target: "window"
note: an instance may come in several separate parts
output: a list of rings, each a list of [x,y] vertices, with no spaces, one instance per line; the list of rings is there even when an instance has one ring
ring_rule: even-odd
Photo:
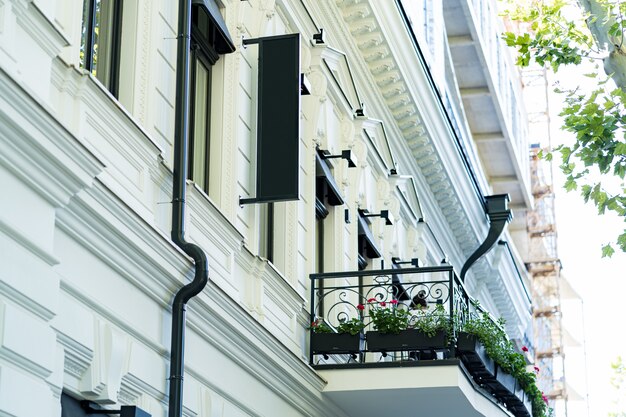
[[[120,52],[122,37],[121,25],[122,19],[122,0],[85,0],[83,6],[83,19],[80,52],[80,65],[94,75],[116,98],[119,94],[120,62]]]
[[[274,263],[274,209],[275,211],[274,203],[260,204],[260,223],[261,225],[259,237],[259,255],[266,258],[269,262]]]
[[[190,141],[189,148],[190,156],[188,178],[192,180],[208,194],[209,190],[209,165],[211,149],[210,135],[211,93],[212,68],[218,60],[221,54],[231,53],[235,50],[218,8],[213,0],[193,0],[191,32],[190,97]]]
[[[209,190],[210,124],[211,72],[212,66],[216,63],[219,57],[214,45],[215,31],[215,26],[208,14],[198,7],[193,7],[192,16],[190,82],[191,87],[190,120],[190,143],[189,150],[191,155],[188,176],[193,181],[208,194]]]

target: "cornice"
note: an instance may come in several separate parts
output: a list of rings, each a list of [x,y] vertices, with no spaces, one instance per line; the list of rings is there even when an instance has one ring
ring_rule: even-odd
[[[2,150],[0,162],[52,204],[57,207],[64,206],[75,193],[91,184],[94,177],[100,173],[104,166],[97,158],[75,139],[73,135],[58,122],[47,108],[37,102],[5,72],[0,68],[0,142]]]
[[[385,106],[381,110],[391,115],[393,121],[400,132],[418,168],[419,174],[431,192],[437,207],[445,219],[429,219],[437,223],[447,223],[447,227],[454,237],[454,245],[459,248],[455,262],[461,261],[474,250],[486,229],[487,223],[483,210],[472,191],[472,186],[462,166],[462,162],[452,139],[453,134],[436,102],[436,94],[426,80],[421,69],[409,71],[410,65],[420,65],[403,24],[395,7],[384,7],[375,0],[334,0],[339,13],[333,13],[332,6],[322,7],[324,17],[333,23],[333,30],[337,33],[334,39],[340,41],[342,35],[353,42],[341,43],[352,59],[359,59],[362,65],[353,65],[352,69],[363,86],[371,85],[377,87],[375,92]],[[485,282],[502,314],[509,319],[520,319],[511,308],[511,295],[504,286],[498,285],[496,281],[501,281],[503,272],[489,267],[486,263],[473,268],[474,277]]]
[[[46,17],[44,13],[36,2],[12,1],[12,8],[22,29],[32,37],[38,45],[42,46],[47,55],[51,58],[57,56],[61,49],[71,44],[58,27]]]
[[[336,0],[337,9],[333,10],[331,5],[322,9],[326,18],[333,22],[333,31],[344,31],[335,37],[339,40],[342,34],[353,41],[341,44],[348,49],[352,58],[360,60],[363,65],[352,65],[363,85],[377,86],[375,93],[384,105],[381,110],[388,114],[405,141],[405,146],[411,154],[420,174],[433,196],[438,208],[446,217],[445,221],[455,237],[455,244],[463,254],[468,254],[477,246],[479,230],[474,225],[478,203],[468,208],[468,199],[463,190],[472,186],[452,177],[456,169],[460,176],[466,176],[459,157],[455,157],[457,151],[439,137],[451,137],[452,133],[445,123],[444,115],[434,110],[435,94],[425,80],[404,70],[397,60],[406,58],[397,56],[397,51],[389,45],[392,41],[380,24],[374,2],[365,0]],[[375,103],[366,103],[369,108],[374,107]],[[414,56],[413,60],[416,65],[419,61]]]
[[[190,269],[191,261],[160,232],[151,225],[147,223],[102,183],[97,181],[92,188],[76,197],[66,208],[57,212],[57,225],[127,280],[143,290],[162,307],[168,307],[175,288],[181,285],[180,278]]]

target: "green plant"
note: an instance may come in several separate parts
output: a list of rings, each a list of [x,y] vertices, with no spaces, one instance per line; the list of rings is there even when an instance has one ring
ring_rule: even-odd
[[[552,409],[547,406],[548,400],[536,385],[536,374],[527,370],[527,364],[523,355],[515,350],[513,343],[509,340],[503,328],[505,321],[501,318],[496,321],[485,310],[480,313],[470,317],[460,324],[459,330],[476,336],[485,349],[487,354],[498,366],[511,375],[519,382],[523,390],[529,397],[532,403],[533,417],[549,417],[552,413]],[[475,302],[474,307],[481,312],[480,305]],[[539,368],[535,367],[535,372],[539,372]]]
[[[445,331],[448,336],[452,333],[452,326],[448,315],[444,308],[443,304],[437,304],[434,310],[430,311],[426,309],[418,309],[415,317],[411,320],[410,327],[421,331],[430,337],[432,337],[439,331]]]
[[[382,301],[378,301],[374,298],[369,298],[367,302],[369,306],[369,315],[374,326],[374,328],[382,333],[392,333],[396,334],[403,330],[407,329],[411,315],[409,311],[405,309],[399,308],[397,300],[392,300],[388,302]]]
[[[356,335],[362,332],[365,326],[364,321],[360,318],[353,318],[351,319],[342,321],[337,328],[338,333],[348,333],[352,335]]]
[[[332,328],[322,319],[324,318],[317,318],[312,322],[310,327],[309,328],[312,332],[317,333],[332,333],[334,332]]]

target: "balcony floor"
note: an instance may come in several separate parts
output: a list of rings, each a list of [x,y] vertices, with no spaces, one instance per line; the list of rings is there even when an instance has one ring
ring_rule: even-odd
[[[384,362],[364,364],[316,365],[319,374],[328,382],[324,390],[324,395],[345,411],[348,415],[357,417],[378,417],[382,415],[422,416],[455,417],[502,417],[510,415],[488,395],[474,384],[460,361],[456,359],[431,361]]]

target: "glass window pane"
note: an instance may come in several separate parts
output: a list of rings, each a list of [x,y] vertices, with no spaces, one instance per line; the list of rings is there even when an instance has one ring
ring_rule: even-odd
[[[83,7],[83,21],[80,50],[80,66],[87,69],[115,95],[117,95],[117,82],[113,80],[117,73],[119,62],[119,51],[121,39],[121,31],[122,5],[121,0],[84,0]]]
[[[194,123],[192,132],[193,140],[193,166],[192,179],[202,188],[208,191],[207,173],[208,169],[208,119],[209,81],[209,69],[197,59],[196,66],[194,113],[193,115]]]

